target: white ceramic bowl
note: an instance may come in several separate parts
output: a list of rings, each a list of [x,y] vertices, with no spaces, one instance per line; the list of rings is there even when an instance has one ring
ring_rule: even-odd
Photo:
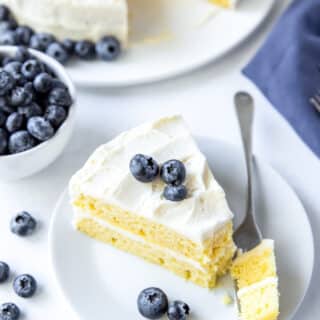
[[[7,181],[16,180],[30,176],[42,170],[54,161],[62,152],[66,146],[74,129],[75,117],[76,92],[74,86],[66,72],[63,66],[53,59],[46,55],[38,51],[30,50],[32,54],[51,68],[55,73],[68,87],[73,100],[73,103],[69,110],[68,117],[52,138],[27,151],[11,155],[6,155],[0,156],[0,181]],[[18,48],[11,46],[0,46],[0,54],[4,54],[13,55]]]

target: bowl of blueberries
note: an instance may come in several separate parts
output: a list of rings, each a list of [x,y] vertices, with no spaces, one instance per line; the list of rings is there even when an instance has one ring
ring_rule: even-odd
[[[70,139],[74,127],[75,113],[75,88],[62,65],[44,53],[24,47],[10,46],[0,46],[0,180],[17,180],[32,175],[48,166],[60,155]]]

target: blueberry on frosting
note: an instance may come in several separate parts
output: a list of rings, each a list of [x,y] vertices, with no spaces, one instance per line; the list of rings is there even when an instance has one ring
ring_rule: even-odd
[[[140,154],[137,154],[131,159],[130,164],[130,170],[132,174],[138,181],[143,182],[151,182],[156,179],[159,173],[159,167],[157,163],[152,157]]]
[[[182,185],[175,186],[173,185],[167,185],[164,190],[163,195],[165,199],[176,202],[184,200],[187,196],[187,190],[186,186]]]
[[[184,182],[186,175],[186,170],[184,165],[181,161],[177,160],[169,160],[163,164],[161,168],[160,175],[163,181],[167,184],[178,186]]]

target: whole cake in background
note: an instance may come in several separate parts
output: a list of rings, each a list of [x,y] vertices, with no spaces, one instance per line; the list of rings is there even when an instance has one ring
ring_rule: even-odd
[[[130,15],[127,0],[72,0],[68,1],[56,0],[1,0],[0,4],[8,7],[12,16],[11,22],[0,25],[0,44],[21,45],[25,45],[38,50],[43,51],[52,56],[62,63],[66,63],[71,56],[76,56],[81,59],[90,59],[97,57],[103,60],[108,61],[115,60],[119,55],[122,48],[126,48],[128,43],[128,36],[130,28]],[[237,0],[198,0],[207,2],[227,8],[235,7]],[[25,28],[30,28],[22,31],[23,38],[28,40],[21,43],[20,38],[9,32],[15,30],[17,24]],[[0,23],[8,20],[0,15]],[[31,39],[33,32],[40,34],[40,36],[36,36]],[[14,19],[17,22],[11,23]]]
[[[108,143],[99,147],[92,155],[82,169],[75,174],[70,182],[70,194],[74,212],[74,226],[80,231],[92,237],[139,256],[172,271],[176,274],[201,286],[211,288],[215,286],[217,278],[227,272],[236,248],[232,239],[232,221],[233,215],[228,206],[224,191],[215,179],[204,156],[199,150],[184,121],[180,116],[173,116],[143,125],[123,133]]]

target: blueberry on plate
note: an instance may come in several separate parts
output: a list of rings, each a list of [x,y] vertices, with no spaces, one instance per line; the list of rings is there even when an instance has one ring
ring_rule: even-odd
[[[62,64],[66,63],[70,57],[69,54],[62,44],[61,44],[58,42],[54,42],[50,44],[46,50],[46,54],[50,56]]]
[[[84,40],[77,42],[75,45],[74,51],[76,56],[77,56],[81,59],[86,59],[84,60],[92,59],[95,55],[95,46],[93,42],[87,40]]]
[[[10,154],[14,154],[26,151],[36,146],[37,142],[27,131],[23,130],[14,133],[10,135],[8,144],[9,146],[9,150]]]
[[[18,38],[18,43],[21,45],[25,45],[25,46],[29,45],[31,37],[33,36],[34,32],[30,27],[26,26],[18,26],[15,31],[16,34]]]
[[[18,38],[14,30],[8,30],[0,34],[0,44],[3,45],[12,45],[14,46],[19,44],[18,42]]]
[[[140,154],[137,154],[131,159],[129,167],[132,174],[138,181],[143,182],[151,182],[156,179],[159,173],[159,167],[157,163],[152,157]]]
[[[70,39],[67,38],[65,39],[61,42],[62,45],[69,54],[70,55],[74,54],[75,45],[75,41],[74,41]]]
[[[68,89],[60,88],[55,88],[51,90],[48,96],[48,100],[49,104],[58,105],[65,107],[70,107],[72,103],[72,98],[70,94]]]
[[[10,14],[10,9],[8,7],[4,5],[0,5],[0,21],[5,21],[9,19],[10,19],[11,13]]]
[[[5,123],[7,118],[6,114],[2,111],[0,109],[0,127],[2,127]]]
[[[22,65],[22,63],[18,61],[14,61],[9,63],[4,66],[3,70],[7,72],[13,77],[16,82],[20,80],[22,77],[21,69]]]
[[[32,297],[35,293],[37,288],[37,283],[35,279],[35,278],[28,274],[22,274],[24,275],[20,275],[15,278],[13,284],[13,288],[16,294],[21,297],[26,298]]]
[[[34,49],[40,51],[45,52],[50,44],[54,42],[55,42],[55,38],[52,34],[44,33],[36,33],[34,34],[33,34],[30,40],[29,46]]]
[[[0,155],[4,155],[6,153],[8,145],[8,135],[6,131],[2,128],[0,128]]]
[[[0,73],[0,95],[2,95],[2,96],[6,94],[14,87],[15,83],[15,82],[12,76],[7,72],[3,70],[1,70]]]
[[[168,300],[166,295],[161,289],[152,287],[143,290],[138,297],[137,303],[140,314],[149,319],[158,319],[162,317],[167,311],[168,305]]]
[[[13,303],[5,303],[0,306],[0,320],[18,320],[20,316],[20,311],[18,307]]]
[[[22,115],[27,119],[32,118],[30,117],[40,116],[44,113],[43,112],[40,106],[35,102],[31,102],[30,104],[18,107],[17,112]]]
[[[14,58],[15,60],[20,62],[23,63],[31,58],[29,51],[27,48],[23,46],[19,46],[15,54]]]
[[[185,186],[183,185],[173,186],[175,185],[167,185],[164,190],[163,197],[164,195],[164,198],[170,201],[174,201],[175,202],[184,200],[187,196],[187,190]]]
[[[44,116],[46,120],[47,120],[51,123],[53,127],[57,128],[63,123],[67,116],[67,112],[66,111],[63,107],[55,105],[49,105],[46,111]]]
[[[190,314],[190,310],[189,306],[185,303],[181,301],[173,301],[173,302],[169,304],[168,313],[167,311],[168,319],[171,320],[185,320],[187,319],[189,314]]]
[[[111,61],[117,59],[121,52],[121,45],[118,39],[112,36],[106,36],[96,43],[96,52],[98,57],[103,60],[107,61]]]
[[[0,283],[3,283],[8,280],[10,272],[10,269],[7,263],[0,261]]]
[[[177,160],[169,160],[162,165],[160,172],[161,179],[166,183],[169,184],[176,185],[176,186],[181,184],[184,182],[186,175],[186,170],[184,165],[181,161]]]
[[[37,224],[35,219],[28,212],[24,211],[18,213],[11,219],[10,226],[11,232],[20,236],[25,236],[29,235],[33,233],[35,229]]]
[[[22,64],[21,71],[25,78],[29,80],[33,80],[37,75],[43,71],[41,63],[35,59],[30,59],[26,61]]]
[[[49,121],[48,122],[45,118],[38,116],[34,117],[32,117],[28,120],[27,125],[27,129],[30,134],[31,135],[35,138],[41,141],[45,141],[49,139],[53,136],[55,132],[53,127],[52,126]]]
[[[21,129],[23,125],[24,121],[24,119],[23,115],[22,115],[17,112],[13,112],[15,113],[10,114],[6,121],[6,128],[9,133],[12,133],[17,131]]]
[[[53,80],[51,76],[47,73],[46,72],[42,72],[36,76],[33,82],[33,86],[37,92],[44,93],[48,92],[51,89],[53,85]]]

